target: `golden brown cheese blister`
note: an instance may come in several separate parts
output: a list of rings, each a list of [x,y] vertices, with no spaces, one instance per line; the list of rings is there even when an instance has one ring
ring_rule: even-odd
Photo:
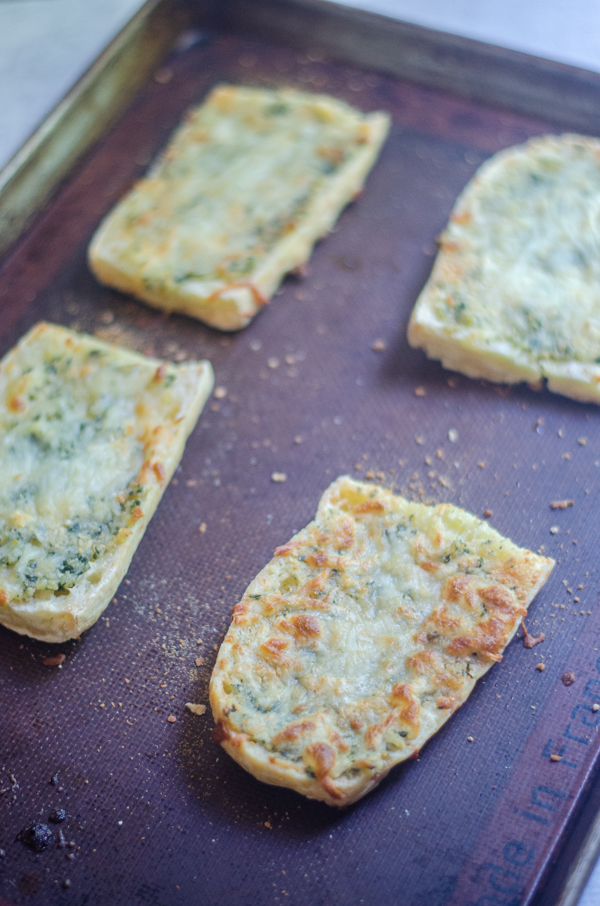
[[[341,477],[322,496],[315,521],[276,551],[273,560],[257,575],[233,610],[231,626],[220,649],[211,681],[210,699],[216,724],[215,737],[232,757],[261,781],[288,787],[332,805],[345,806],[367,793],[397,764],[414,755],[466,699],[477,681],[501,657],[531,601],[550,573],[554,561],[518,547],[476,517],[448,503],[433,507],[409,501],[382,488]]]
[[[158,308],[183,312],[225,331],[244,327],[275,292],[285,274],[307,262],[314,243],[332,228],[341,210],[359,193],[389,129],[389,115],[379,112],[366,114],[332,97],[293,90],[226,86],[216,87],[201,106],[190,111],[163,154],[150,171],[106,217],[93,238],[89,251],[90,266],[100,281],[135,296]]]
[[[178,365],[141,355],[58,326],[42,323],[31,329],[0,363],[0,624],[43,641],[60,642],[77,636],[95,622],[114,595],[181,456],[186,441],[214,384],[210,362],[189,362]]]
[[[600,222],[596,213],[600,204],[600,139],[568,134],[535,138],[523,145],[509,148],[486,161],[459,197],[440,243],[440,250],[431,275],[416,304],[407,330],[410,345],[423,348],[430,358],[440,359],[445,367],[497,382],[515,383],[523,380],[537,387],[545,379],[550,390],[583,401],[600,402]]]

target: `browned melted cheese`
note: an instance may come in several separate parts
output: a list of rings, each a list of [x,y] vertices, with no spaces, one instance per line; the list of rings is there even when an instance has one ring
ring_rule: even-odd
[[[211,683],[211,701],[217,725],[216,738],[243,765],[262,780],[289,786],[333,804],[347,804],[371,788],[395,764],[413,755],[467,697],[478,679],[501,656],[531,600],[553,567],[553,561],[519,548],[472,515],[448,504],[432,507],[410,502],[383,489],[344,478],[336,480],[322,498],[315,521],[276,552],[233,609],[232,623],[220,651]]]

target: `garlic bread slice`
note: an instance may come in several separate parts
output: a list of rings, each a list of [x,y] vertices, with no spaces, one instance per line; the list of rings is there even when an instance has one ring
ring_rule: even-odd
[[[262,781],[291,788],[332,805],[346,806],[374,788],[393,766],[415,755],[469,695],[478,679],[499,659],[533,598],[554,567],[554,561],[518,547],[471,514],[447,503],[433,507],[411,502],[382,488],[341,476],[323,494],[315,520],[275,552],[275,556],[250,584],[241,600],[233,609],[232,622],[219,652],[210,685],[210,700],[216,724],[214,737],[237,762]]]
[[[334,98],[288,89],[272,89],[225,85],[215,88],[200,107],[191,110],[150,172],[109,213],[94,236],[89,249],[89,264],[100,281],[133,295],[158,308],[183,312],[222,330],[242,329],[272,296],[286,273],[308,261],[314,242],[330,230],[342,209],[361,189],[389,129],[389,115],[380,112],[366,114]]]
[[[430,358],[440,359],[445,367],[492,381],[510,383],[525,381],[536,385],[545,379],[550,390],[583,401],[600,402],[600,140],[571,134],[559,136],[548,135],[502,151],[483,164],[458,199],[443,236],[433,271],[414,308],[407,333],[411,346],[422,347]]]
[[[210,362],[190,362],[178,365],[148,357],[57,326],[41,323],[31,329],[0,363],[0,624],[46,642],[61,642],[79,635],[96,621],[115,593],[176,466],[214,382]]]

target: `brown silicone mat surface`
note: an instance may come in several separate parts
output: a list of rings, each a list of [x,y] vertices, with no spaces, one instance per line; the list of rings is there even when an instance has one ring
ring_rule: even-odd
[[[119,124],[88,157],[5,263],[0,281],[0,340],[2,353],[42,317],[175,360],[208,357],[225,392],[210,400],[115,600],[84,638],[54,648],[0,629],[0,898],[8,904],[298,906],[521,904],[532,901],[598,756],[598,715],[591,706],[600,698],[597,493],[600,471],[599,409],[526,388],[510,390],[456,376],[409,348],[405,338],[407,318],[431,267],[436,239],[459,191],[488,154],[552,126],[388,78],[233,36],[217,36],[173,57]],[[207,703],[207,683],[232,608],[250,580],[281,544],[313,517],[320,494],[337,474],[375,477],[414,497],[458,503],[480,515],[488,508],[499,531],[536,551],[541,546],[559,564],[530,610],[529,630],[547,639],[532,651],[517,639],[419,759],[395,770],[376,791],[343,813],[286,791],[261,785],[211,742],[211,715],[193,716],[185,702]],[[181,316],[165,316],[98,285],[86,269],[85,248],[100,217],[141,174],[190,104],[219,80],[326,90],[367,110],[384,108],[393,115],[394,128],[362,196],[316,249],[304,279],[293,278],[245,331],[229,336]],[[23,826],[63,806],[67,822],[54,826],[54,843],[38,855],[14,839]],[[44,658],[62,651],[67,657],[61,667],[44,666]],[[568,510],[551,510],[554,499],[573,499]],[[74,848],[59,848],[59,826]],[[562,685],[561,674],[575,672],[575,683]],[[273,471],[287,474],[286,482],[271,481]]]

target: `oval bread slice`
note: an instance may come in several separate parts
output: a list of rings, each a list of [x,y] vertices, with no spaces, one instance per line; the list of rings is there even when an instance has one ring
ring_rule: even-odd
[[[447,503],[434,507],[408,501],[382,488],[341,477],[323,494],[315,520],[275,552],[274,558],[257,576],[233,610],[232,623],[219,652],[210,685],[210,699],[216,724],[214,735],[232,757],[261,781],[291,788],[332,805],[345,806],[367,793],[397,764],[414,755],[471,693],[477,679],[498,661],[534,597],[554,567],[554,561],[516,546],[473,515]]]
[[[485,162],[459,197],[441,240],[440,250],[431,275],[416,304],[409,323],[408,338],[411,346],[422,347],[430,358],[440,359],[445,367],[492,381],[511,383],[523,381],[536,385],[544,378],[550,390],[583,401],[600,402],[600,139],[567,134],[533,139],[522,146],[510,147]]]
[[[142,355],[57,326],[42,323],[33,328],[0,362],[0,624],[46,642],[61,642],[78,635],[94,623],[114,595],[184,449],[184,445],[214,384],[210,362],[190,362],[178,365]]]

